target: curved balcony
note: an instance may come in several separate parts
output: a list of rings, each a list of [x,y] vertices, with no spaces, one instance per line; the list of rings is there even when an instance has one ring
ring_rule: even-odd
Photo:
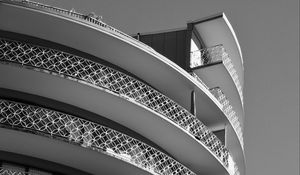
[[[210,164],[210,166],[216,166],[209,163],[212,158],[202,158],[203,151],[199,151],[199,147],[195,145],[201,144],[206,149],[205,152],[210,152],[227,170],[235,164],[233,161],[229,161],[230,157],[231,157],[228,151],[222,144],[220,140],[201,123],[198,119],[176,103],[156,90],[141,82],[125,74],[108,67],[81,57],[52,49],[42,47],[6,39],[0,39],[0,62],[8,64],[13,64],[32,69],[36,71],[40,71],[54,75],[56,75],[80,82],[96,88],[101,88],[110,93],[116,94],[122,98],[134,102],[154,111],[164,118],[166,120],[182,130],[194,140],[195,150],[190,152],[191,155],[187,154],[189,149],[191,150],[191,147],[179,148],[183,150],[187,149],[187,152],[184,152],[185,156],[180,157],[178,150],[173,148],[172,154],[179,160],[185,160],[181,162],[192,162],[186,164],[191,164],[193,168],[200,165],[195,161],[201,162],[201,164]],[[141,127],[144,129],[137,131],[141,134],[146,127]],[[172,148],[168,146],[166,150],[172,150]],[[193,155],[197,155],[193,161],[192,159]],[[132,129],[138,126],[131,125]],[[117,122],[125,123],[122,120]],[[215,169],[211,169],[210,171],[215,171]],[[171,142],[166,140],[163,142]],[[182,139],[176,139],[179,141]]]
[[[243,92],[241,84],[236,70],[230,58],[223,45],[221,44],[219,45],[218,45],[203,49],[191,52],[190,55],[191,60],[190,64],[190,68],[195,69],[199,67],[208,65],[213,64],[218,62],[222,62],[230,75],[237,89],[243,107]]]
[[[0,99],[0,125],[3,127],[25,131],[35,134],[44,136],[74,144],[79,145],[84,148],[90,149],[116,158],[138,167],[152,174],[194,174],[193,172],[172,158],[161,152],[140,141],[130,137],[124,134],[104,126],[74,116],[48,109],[26,104],[8,100]]]
[[[234,109],[235,108],[231,106],[230,102],[226,97],[226,96],[222,91],[220,87],[216,87],[214,88],[210,88],[210,90],[214,96],[218,99],[223,106],[223,110],[229,121],[231,127],[227,127],[227,133],[231,133],[225,136],[227,139],[226,146],[231,150],[235,150],[232,154],[233,158],[237,161],[238,167],[243,167],[240,169],[244,169],[245,164],[244,155],[244,147],[243,134],[239,119],[236,115],[236,113]],[[235,137],[233,133],[233,131],[236,135]],[[236,138],[237,135],[237,140]]]
[[[231,62],[229,57],[222,45],[218,45],[213,47],[200,50],[191,53],[191,65],[193,74],[200,78],[197,78],[202,80],[207,86],[212,87],[216,87],[216,86],[220,87],[227,97],[233,107],[234,107],[236,115],[239,120],[239,124],[241,129],[242,130],[237,132],[242,132],[243,128],[244,114],[243,105],[240,100],[240,97],[242,97],[242,89],[239,82],[238,76],[232,63]],[[242,145],[243,142],[240,138]]]
[[[0,4],[1,5],[0,18],[0,29],[3,31],[8,31],[37,38],[59,44],[94,56],[100,58],[129,72],[146,82],[187,109],[191,109],[191,92],[194,91],[196,100],[195,106],[202,121],[206,124],[217,122],[221,123],[226,119],[221,109],[221,105],[206,88],[196,81],[184,70],[177,65],[147,46],[138,41],[133,38],[124,35],[117,32],[107,25],[97,25],[93,22],[95,18],[85,15],[79,18],[70,11],[57,8],[36,3],[31,3],[23,2],[21,3],[2,0]],[[28,19],[35,22],[28,26]],[[34,32],[31,28],[35,28]],[[220,116],[224,116],[220,120]]]
[[[192,76],[198,81],[203,84],[206,88],[210,90],[210,91],[215,97],[222,105],[222,109],[227,118],[230,125],[230,129],[225,129],[232,134],[226,135],[228,141],[226,142],[226,146],[231,150],[235,150],[232,154],[233,158],[234,158],[241,169],[244,169],[244,147],[243,134],[241,124],[237,115],[234,109],[230,103],[226,96],[222,91],[220,87],[209,88],[195,73],[191,73]],[[233,133],[232,131],[228,130],[233,130]]]
[[[195,88],[196,95],[198,100],[197,109],[205,119],[209,120],[213,118],[219,119],[219,112],[221,105],[213,97],[208,90],[204,88],[179,67],[170,62],[152,49],[134,39],[119,33],[111,27],[102,23],[95,22],[96,18],[88,15],[82,15],[80,20],[77,15],[72,16],[73,12],[37,3],[29,3],[27,1],[22,3],[22,7],[17,7],[21,3],[10,3],[1,11],[4,15],[5,19],[1,19],[0,27],[4,30],[11,31],[33,36],[44,39],[48,39],[94,55],[106,59],[110,62],[123,68],[145,80],[165,94],[171,97],[185,107],[189,108],[190,99],[189,97],[191,90]],[[24,22],[27,19],[32,19],[40,26],[35,26],[38,30],[33,32]],[[49,26],[54,25],[61,27],[57,31],[49,33]],[[16,18],[11,14],[19,14],[21,10],[25,14]],[[75,31],[79,32],[85,35],[74,38],[73,36],[77,35]],[[120,53],[113,52],[111,48],[120,49]],[[132,65],[133,62],[142,66],[138,68]],[[129,48],[128,43],[136,48],[135,49]],[[120,40],[127,44],[125,47]],[[15,18],[11,20],[7,18]],[[118,58],[126,58],[121,60]],[[178,94],[178,91],[183,92]],[[97,31],[95,34],[93,30]],[[167,79],[171,81],[164,81]],[[10,21],[8,24],[6,21]]]
[[[220,87],[209,88],[201,79],[197,74],[193,73],[190,74],[198,81],[206,87],[222,105],[222,109],[228,120],[234,129],[237,136],[239,140],[241,146],[244,151],[244,148],[243,133],[241,123],[235,111],[230,103],[230,102],[226,97],[225,93],[222,91]]]

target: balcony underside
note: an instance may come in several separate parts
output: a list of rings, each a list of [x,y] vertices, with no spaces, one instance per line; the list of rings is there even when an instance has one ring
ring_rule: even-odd
[[[19,154],[33,157],[50,161],[60,164],[78,169],[86,172],[92,174],[124,174],[124,172],[128,172],[128,174],[151,174],[139,168],[127,163],[123,161],[101,153],[96,153],[92,150],[85,149],[81,147],[57,140],[24,132],[4,128],[0,128],[0,138],[10,138],[8,139],[2,139],[0,144],[0,148],[2,151],[13,152]]]
[[[30,9],[26,9],[11,5],[1,4],[0,17],[0,29],[6,31],[14,32],[47,40],[70,47],[95,56],[118,66],[135,75],[149,84],[187,109],[191,109],[191,91],[195,89],[195,94],[197,101],[196,106],[198,114],[203,121],[218,121],[220,116],[225,117],[221,109],[219,103],[208,90],[195,80],[186,72],[178,66],[156,52],[150,49],[142,48],[134,43],[134,42],[102,29],[96,28],[75,20],[57,15]],[[31,22],[29,26],[29,18]]]
[[[226,170],[220,163],[212,153],[189,134],[184,131],[162,117],[161,115],[138,104],[110,93],[104,90],[98,89],[73,81],[62,78],[57,76],[17,67],[10,65],[5,65],[1,64],[0,69],[1,87],[32,94],[56,100],[67,104],[71,104],[79,108],[92,112],[101,116],[104,116],[131,129],[149,139],[165,150],[166,150],[176,159],[197,173],[210,173],[217,174],[226,172]]]

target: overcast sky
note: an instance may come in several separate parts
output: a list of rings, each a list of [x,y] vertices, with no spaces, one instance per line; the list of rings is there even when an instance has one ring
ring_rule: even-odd
[[[231,23],[238,37],[244,57],[245,75],[245,86],[244,93],[246,118],[245,129],[245,140],[247,175],[299,175],[299,49],[299,2],[294,0],[179,0],[86,0],[38,0],[42,2],[69,9],[73,8],[82,13],[94,12],[103,16],[103,20],[109,24],[129,34],[148,32],[176,28],[185,27],[187,21],[197,19],[220,12],[225,12]]]

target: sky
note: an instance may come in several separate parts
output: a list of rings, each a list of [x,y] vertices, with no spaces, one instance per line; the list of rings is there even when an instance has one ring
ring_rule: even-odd
[[[188,21],[202,18],[220,12],[225,12],[235,31],[243,52],[245,72],[245,83],[244,94],[245,114],[246,118],[244,135],[246,155],[246,175],[280,175],[284,174],[299,175],[299,0],[293,0],[172,0],[59,0],[37,0],[40,2],[68,9],[74,8],[79,12],[85,13],[93,12],[103,17],[103,21],[128,34],[132,34],[164,30],[185,27]]]

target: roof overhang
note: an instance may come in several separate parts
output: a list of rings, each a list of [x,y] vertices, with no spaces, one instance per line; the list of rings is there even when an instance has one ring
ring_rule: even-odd
[[[215,15],[198,20],[190,22],[189,24],[192,24],[194,30],[200,38],[204,44],[205,46],[203,47],[211,47],[217,45],[222,44],[231,58],[236,69],[242,86],[243,88],[243,80],[244,76],[243,74],[244,70],[243,63],[243,58],[240,46],[238,41],[234,30],[228,19],[224,13],[220,13]]]

